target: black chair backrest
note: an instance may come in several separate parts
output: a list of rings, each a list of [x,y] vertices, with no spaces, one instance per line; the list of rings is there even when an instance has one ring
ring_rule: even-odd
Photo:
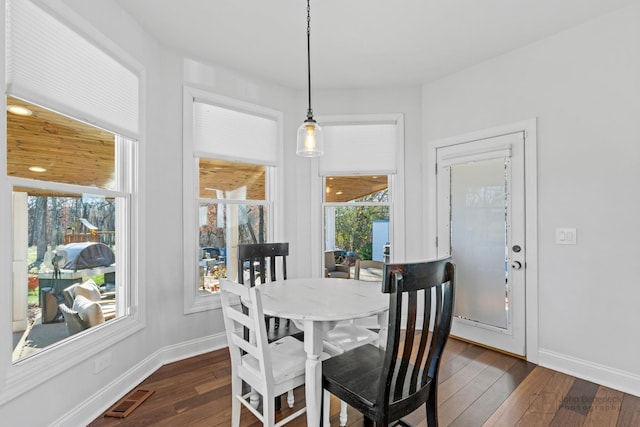
[[[383,268],[382,292],[390,294],[388,338],[376,405],[385,409],[387,420],[396,420],[421,406],[427,399],[430,393],[436,394],[438,381],[437,374],[443,350],[451,329],[455,282],[455,266],[449,258],[437,261],[399,264],[385,264]],[[418,311],[419,301],[423,302],[424,314],[420,319]],[[407,325],[402,325],[405,318]]]
[[[238,245],[238,282],[245,285],[244,270],[245,264],[248,264],[249,278],[249,285],[253,286],[257,283],[255,279],[259,279],[259,283],[263,283],[276,280],[276,258],[281,256],[282,262],[282,270],[283,276],[281,280],[287,280],[286,258],[289,254],[289,243],[263,243],[261,244],[244,244]],[[269,276],[264,273],[268,263]]]

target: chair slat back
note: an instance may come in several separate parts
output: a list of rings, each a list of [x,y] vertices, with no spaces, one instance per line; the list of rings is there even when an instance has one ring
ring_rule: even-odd
[[[382,291],[390,294],[388,337],[381,379],[382,386],[378,395],[377,404],[388,409],[383,411],[388,420],[395,420],[394,414],[411,412],[424,403],[430,393],[437,393],[437,374],[443,350],[451,328],[455,282],[455,267],[450,258],[441,260],[428,262],[397,264],[386,264],[383,269],[383,278]]]
[[[289,254],[289,243],[263,243],[259,244],[246,244],[238,245],[238,282],[246,285],[244,276],[245,266],[247,266],[249,275],[249,286],[254,286],[257,284],[266,283],[266,281],[275,281],[277,276],[276,272],[277,268],[276,258],[281,258],[282,274],[282,280],[287,280],[286,258]],[[265,269],[268,266],[269,275],[266,274]]]
[[[273,374],[271,370],[265,368],[271,366],[270,353],[268,349],[267,335],[263,313],[260,289],[255,287],[249,287],[221,278],[220,280],[223,315],[233,370],[247,362],[242,356],[247,353],[255,358],[257,362],[254,366],[247,368],[254,371],[258,368],[258,374],[263,380],[265,384],[273,382]],[[245,327],[249,334],[243,333]]]

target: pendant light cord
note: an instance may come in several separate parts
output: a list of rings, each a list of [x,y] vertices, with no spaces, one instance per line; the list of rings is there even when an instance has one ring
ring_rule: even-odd
[[[307,0],[307,49],[308,71],[308,100],[309,102],[307,115],[307,119],[313,119],[313,114],[311,106],[311,84],[310,61],[310,0]]]

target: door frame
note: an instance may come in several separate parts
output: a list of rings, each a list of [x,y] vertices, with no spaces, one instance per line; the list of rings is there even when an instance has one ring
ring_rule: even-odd
[[[525,272],[525,281],[526,285],[525,294],[525,349],[526,359],[533,363],[538,363],[539,354],[538,329],[538,247],[537,182],[537,118],[480,130],[445,138],[427,141],[423,144],[423,186],[425,190],[423,210],[425,219],[424,253],[430,258],[437,258],[437,209],[436,150],[443,147],[495,137],[517,132],[524,132],[525,138],[525,227],[527,258]]]

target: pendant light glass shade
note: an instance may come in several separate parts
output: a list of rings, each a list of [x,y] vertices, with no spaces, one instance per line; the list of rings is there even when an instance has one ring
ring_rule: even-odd
[[[304,157],[315,157],[324,155],[323,146],[323,135],[322,130],[315,120],[311,119],[307,119],[298,129],[297,134],[297,144],[296,155]]]
[[[297,144],[296,155],[303,157],[317,157],[324,155],[323,146],[323,137],[321,128],[313,118],[313,112],[311,106],[311,81],[310,48],[310,0],[307,0],[307,63],[308,103],[307,118],[298,129],[297,134]]]

